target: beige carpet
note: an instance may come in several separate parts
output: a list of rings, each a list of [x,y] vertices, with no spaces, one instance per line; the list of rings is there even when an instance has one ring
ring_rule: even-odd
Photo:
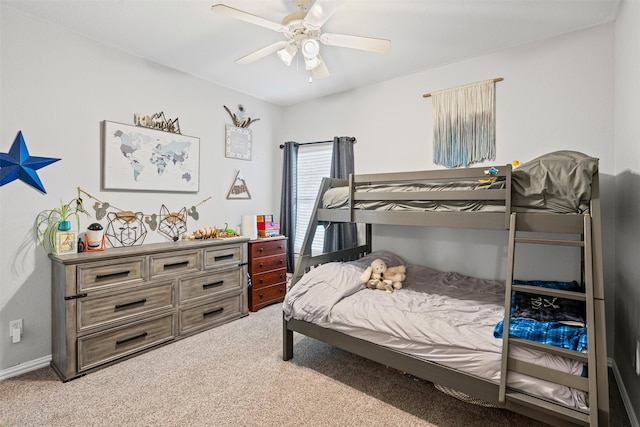
[[[51,368],[45,368],[0,382],[0,426],[307,426],[542,426],[538,422],[501,409],[485,408],[461,402],[436,390],[432,384],[395,373],[382,366],[297,334],[293,360],[282,362],[281,307],[276,304],[236,321],[177,342],[66,383],[61,383]],[[616,413],[614,426],[629,425],[625,413]]]

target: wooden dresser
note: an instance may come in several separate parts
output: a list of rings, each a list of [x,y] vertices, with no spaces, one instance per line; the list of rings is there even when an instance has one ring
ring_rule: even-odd
[[[249,273],[252,285],[249,292],[249,310],[254,312],[265,306],[278,302],[282,302],[286,292],[286,283],[287,279],[286,270],[286,260],[287,240],[285,236],[276,236],[278,237],[263,238],[249,241]]]
[[[247,314],[247,237],[217,240],[183,241],[107,249],[103,251],[63,255],[50,255],[52,266],[52,367],[64,381],[72,379],[156,347],[239,318]]]

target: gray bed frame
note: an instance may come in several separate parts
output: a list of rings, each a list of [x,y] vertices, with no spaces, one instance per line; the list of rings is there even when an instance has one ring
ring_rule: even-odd
[[[384,192],[368,193],[355,190],[358,185],[369,183],[390,183],[431,180],[443,181],[487,179],[485,168],[473,168],[395,173],[350,175],[349,180],[323,179],[312,216],[290,285],[294,287],[304,273],[323,263],[358,259],[372,251],[372,224],[386,224],[479,229],[509,230],[509,257],[506,275],[505,312],[510,312],[511,291],[520,290],[513,282],[514,247],[516,243],[551,244],[566,244],[565,240],[518,238],[517,233],[523,231],[549,233],[574,234],[581,237],[568,243],[573,246],[583,246],[582,272],[586,288],[582,298],[586,300],[589,355],[513,338],[503,339],[502,380],[499,384],[438,364],[304,321],[283,319],[283,360],[293,358],[293,333],[297,332],[374,361],[487,402],[556,426],[609,426],[608,382],[604,307],[599,188],[597,172],[592,183],[592,197],[588,214],[514,213],[511,203],[511,165],[500,167],[496,176],[505,180],[504,189],[490,190],[419,192]],[[590,410],[582,411],[518,392],[505,386],[508,371],[516,371],[584,390],[589,394]],[[355,202],[367,200],[487,200],[498,201],[505,206],[504,212],[437,212],[381,211],[354,209]],[[311,248],[317,225],[333,222],[349,222],[364,224],[364,243],[354,248],[317,255],[312,255]],[[525,366],[509,357],[509,347],[514,345],[527,347],[579,360],[588,365],[589,375],[587,379],[531,365]],[[322,209],[322,196],[330,187],[349,186],[349,207],[345,209]],[[556,291],[549,291],[550,295],[568,296]],[[506,315],[505,330],[509,327]]]

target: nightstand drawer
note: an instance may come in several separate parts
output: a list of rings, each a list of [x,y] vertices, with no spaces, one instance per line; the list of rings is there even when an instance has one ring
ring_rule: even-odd
[[[266,305],[274,303],[283,301],[286,293],[286,283],[283,283],[260,289],[253,289],[250,293],[252,310],[257,310],[262,307]]]
[[[264,273],[256,274],[252,275],[252,285],[253,289],[257,289],[280,283],[284,283],[287,279],[286,274],[286,268],[282,268],[278,270],[274,270]]]
[[[212,295],[218,293],[232,289],[241,289],[241,269],[237,267],[233,267],[229,269],[215,272],[215,274],[209,274],[190,279],[180,280],[180,301],[183,302],[189,300]]]
[[[161,285],[131,290],[113,295],[94,298],[79,298],[77,302],[78,318],[77,323],[79,332],[86,329],[145,314],[152,314],[153,312],[174,307],[173,283],[169,282]]]
[[[226,265],[239,265],[242,261],[242,247],[238,245],[234,246],[204,250],[204,269],[223,267]]]
[[[254,259],[249,266],[249,272],[251,276],[261,273],[282,268],[286,268],[286,254],[281,254],[262,258]]]
[[[82,371],[158,344],[174,338],[173,314],[162,317],[130,325],[78,339],[78,370]]]
[[[241,301],[242,301],[241,294],[230,296],[230,297],[191,308],[182,310],[180,314],[180,334],[181,334],[204,327],[208,327],[215,323],[224,321],[232,317],[240,317],[242,312]]]
[[[122,261],[106,263],[101,263],[89,264],[77,267],[77,286],[78,292],[84,292],[112,286],[121,286],[127,284],[144,281],[144,258],[135,258],[126,261]]]
[[[192,251],[190,252],[179,252],[166,255],[155,255],[150,257],[150,267],[151,277],[164,276],[179,273],[191,272],[200,270],[200,253],[196,251]]]
[[[250,244],[251,258],[254,259],[267,256],[286,253],[286,239],[279,239],[277,240],[273,240],[255,241]]]

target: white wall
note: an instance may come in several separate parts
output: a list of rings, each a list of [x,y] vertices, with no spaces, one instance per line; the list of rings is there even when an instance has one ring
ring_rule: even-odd
[[[637,102],[640,97],[640,3],[636,1],[623,1],[615,26],[615,119],[616,231],[616,248],[615,351],[614,355],[616,366],[624,380],[626,392],[629,402],[635,402],[634,413],[636,425],[640,419],[640,376],[635,374],[634,361],[637,340],[640,341],[640,266],[638,259],[640,248],[640,107]]]
[[[77,186],[99,199],[125,210],[159,213],[162,203],[171,211],[190,207],[211,196],[210,200],[198,207],[200,220],[188,219],[188,229],[193,230],[204,225],[237,226],[243,213],[278,213],[280,187],[273,169],[281,160],[279,129],[282,118],[281,108],[130,55],[2,7],[0,19],[0,152],[7,153],[20,129],[31,155],[63,159],[37,171],[48,193],[44,194],[19,180],[0,187],[0,370],[50,355],[50,265],[45,251],[35,243],[33,223],[38,211],[55,207],[61,199],[67,200],[77,196]],[[100,190],[100,123],[104,120],[133,124],[134,112],[152,114],[162,110],[168,118],[178,117],[182,134],[200,137],[200,190],[197,194],[113,192]],[[224,158],[224,125],[232,122],[222,105],[236,110],[237,104],[243,104],[251,115],[262,119],[251,125],[255,142],[252,162]],[[237,170],[241,170],[249,187],[252,200],[226,200],[227,193]],[[12,345],[8,335],[8,321],[24,318],[24,340]],[[165,241],[159,233],[149,230],[145,243]],[[95,219],[83,220],[82,230]],[[95,201],[85,198],[87,207],[91,207]]]

